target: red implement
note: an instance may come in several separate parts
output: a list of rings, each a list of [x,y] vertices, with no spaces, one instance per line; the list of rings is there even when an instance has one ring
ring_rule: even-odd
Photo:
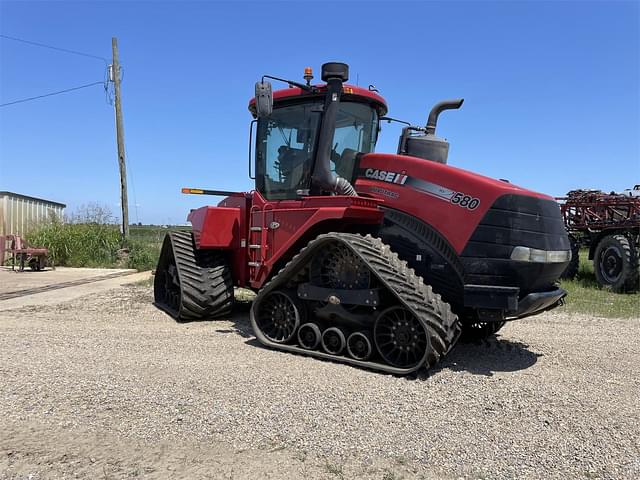
[[[45,268],[47,262],[48,248],[37,248],[29,247],[26,241],[21,237],[17,235],[7,235],[5,236],[0,236],[0,258],[1,264],[5,264],[6,255],[9,255],[12,262],[12,269],[15,269],[17,261],[21,272],[27,264],[33,271],[39,271]]]

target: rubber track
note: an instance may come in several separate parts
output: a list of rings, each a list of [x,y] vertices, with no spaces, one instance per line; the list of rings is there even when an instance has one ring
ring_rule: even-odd
[[[422,279],[382,241],[369,235],[365,236],[343,233],[327,233],[319,236],[304,248],[263,287],[254,301],[251,311],[251,324],[258,340],[269,347],[342,362],[395,374],[406,374],[417,370],[421,367],[432,368],[448,353],[458,340],[461,330],[460,323],[448,304],[428,286],[424,284]],[[401,304],[411,311],[422,324],[428,329],[431,348],[421,364],[411,368],[399,368],[384,364],[358,361],[347,357],[329,355],[323,352],[306,350],[293,345],[277,344],[268,340],[258,329],[255,320],[255,313],[262,299],[271,291],[295,278],[296,274],[307,264],[314,252],[324,244],[331,242],[340,242],[346,245],[365,263],[384,286],[393,292]]]
[[[156,302],[158,306],[169,313],[178,320],[193,320],[220,317],[230,313],[233,305],[233,286],[230,269],[224,255],[220,252],[213,250],[195,250],[192,232],[186,231],[169,232],[165,238],[165,242],[169,241],[171,246],[177,268],[181,291],[181,304],[178,313],[167,305]]]

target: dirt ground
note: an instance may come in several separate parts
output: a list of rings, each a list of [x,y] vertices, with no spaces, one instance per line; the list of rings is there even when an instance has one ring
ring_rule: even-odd
[[[21,272],[14,270],[10,267],[0,266],[0,295],[6,295],[12,292],[36,289],[40,291],[44,291],[49,287],[55,285],[75,283],[85,281],[95,281],[99,279],[104,278],[119,276],[135,273],[135,270],[123,269],[81,268],[75,268],[59,267],[52,269],[48,267],[44,271],[34,272],[29,269]]]
[[[253,340],[245,309],[228,320],[179,324],[152,306],[150,287],[128,285],[59,303],[0,310],[0,479],[97,478],[204,478],[239,479],[278,478],[375,479],[424,478],[640,478],[640,319],[608,319],[554,312],[508,324],[497,337],[481,343],[458,345],[437,370],[411,378],[399,378],[262,348]]]

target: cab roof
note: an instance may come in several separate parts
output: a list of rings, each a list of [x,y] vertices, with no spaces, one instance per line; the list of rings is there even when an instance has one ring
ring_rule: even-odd
[[[345,84],[344,83],[342,97],[345,101],[354,100],[371,104],[377,109],[379,116],[385,116],[388,110],[386,100],[375,92],[362,87]],[[286,103],[290,101],[309,99],[316,97],[322,97],[326,91],[326,84],[315,85],[317,92],[312,92],[296,87],[276,90],[272,93],[275,107],[280,103]],[[255,97],[249,101],[248,109],[254,117],[256,116],[255,105]]]

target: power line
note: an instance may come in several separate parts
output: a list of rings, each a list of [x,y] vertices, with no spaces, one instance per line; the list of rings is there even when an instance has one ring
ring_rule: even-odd
[[[21,103],[46,97],[52,96],[77,90],[97,85],[104,85],[104,81],[100,81],[92,83],[71,88],[55,92],[48,93],[43,95],[21,99],[6,103],[0,104],[0,107],[3,107],[19,103]]]
[[[45,44],[22,39],[2,34],[0,34],[0,37],[11,40],[39,47],[46,48],[63,52],[96,59],[102,60],[106,64],[108,64],[108,60],[104,57],[94,55],[67,49],[57,47]]]

